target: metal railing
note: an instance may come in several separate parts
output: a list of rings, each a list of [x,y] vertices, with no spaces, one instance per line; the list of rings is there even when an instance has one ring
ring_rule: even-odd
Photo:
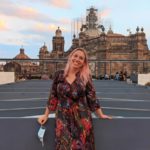
[[[104,76],[105,74],[109,74],[110,78],[113,78],[116,72],[124,71],[128,72],[128,76],[132,75],[131,74],[131,73],[136,72],[136,74],[143,73],[150,73],[150,60],[136,60],[132,59],[124,60],[126,59],[112,60],[106,60],[92,59],[88,59],[90,65],[91,63],[91,68],[93,76],[94,76],[97,78],[101,77],[99,76]],[[36,64],[39,66],[41,66],[37,72],[34,73],[37,74],[43,74],[43,73],[47,74],[51,75],[50,74],[49,70],[52,69],[52,67],[47,68],[48,64],[53,64],[53,69],[51,72],[54,72],[60,69],[63,69],[67,60],[66,58],[62,58],[40,59],[15,59],[5,58],[1,58],[0,61],[1,64],[5,64],[9,62],[16,62],[22,64],[20,63],[31,62]],[[0,70],[2,70],[1,67]]]

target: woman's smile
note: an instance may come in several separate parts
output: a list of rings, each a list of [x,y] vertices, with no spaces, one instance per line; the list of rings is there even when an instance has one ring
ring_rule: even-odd
[[[83,66],[85,59],[84,53],[82,51],[78,51],[73,54],[71,59],[73,67],[78,67],[79,68]]]

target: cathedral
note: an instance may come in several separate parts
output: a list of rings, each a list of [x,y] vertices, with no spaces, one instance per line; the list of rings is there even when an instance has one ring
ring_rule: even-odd
[[[150,72],[150,52],[148,48],[146,36],[144,32],[144,28],[137,27],[135,33],[130,33],[126,36],[121,34],[114,33],[110,26],[108,32],[103,25],[99,24],[98,15],[97,16],[98,10],[92,7],[87,10],[86,23],[82,24],[80,30],[79,35],[73,35],[72,44],[68,50],[64,52],[64,45],[65,41],[63,35],[62,37],[62,32],[58,26],[58,28],[55,33],[55,35],[52,40],[52,50],[53,51],[49,52],[45,44],[40,48],[39,55],[39,59],[53,59],[51,58],[59,59],[66,58],[72,50],[78,47],[85,48],[88,54],[89,58],[90,66],[92,73],[95,77],[102,76],[106,74],[113,76],[117,72],[127,72],[129,76],[132,72],[142,73],[146,73]],[[44,62],[40,62],[40,70],[45,73],[50,75],[54,73],[58,69],[63,69],[65,65],[64,63],[56,63],[48,62],[42,61]]]
[[[64,50],[65,39],[63,37],[61,29],[58,27],[52,39],[52,49],[53,50],[49,51],[45,43],[39,50],[39,63],[33,63],[31,59],[26,55],[23,48],[20,48],[20,53],[16,56],[15,56],[11,62],[7,62],[3,67],[3,71],[15,71],[17,78],[27,78],[31,76],[35,78],[43,78],[41,77],[47,78],[52,77],[55,71],[60,69],[64,69],[66,61],[68,56],[72,50],[78,47],[82,47],[86,50],[88,54],[90,67],[93,77],[97,78],[104,77],[104,75],[107,75],[113,79],[116,73],[125,72],[129,77],[133,73],[150,73],[150,51],[148,48],[146,36],[144,32],[144,28],[137,27],[135,33],[129,33],[129,35],[125,35],[114,33],[110,26],[107,32],[103,24],[99,24],[100,20],[98,20],[98,10],[92,7],[87,10],[87,15],[85,19],[86,21],[81,24],[80,31],[77,36],[74,34],[72,38],[72,43],[68,50]],[[18,62],[17,59],[21,59],[24,60],[28,59],[28,61],[22,61]]]

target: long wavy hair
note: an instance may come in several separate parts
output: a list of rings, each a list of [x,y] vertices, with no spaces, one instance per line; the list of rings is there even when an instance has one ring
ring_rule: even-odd
[[[68,77],[67,76],[69,72],[71,62],[72,56],[75,52],[80,51],[84,53],[85,58],[84,63],[82,68],[81,66],[81,69],[79,71],[80,77],[84,84],[85,86],[89,80],[90,82],[91,72],[89,68],[88,60],[87,51],[86,53],[85,49],[81,48],[77,48],[73,50],[70,54],[68,58],[68,60],[66,66],[64,70],[64,77]]]

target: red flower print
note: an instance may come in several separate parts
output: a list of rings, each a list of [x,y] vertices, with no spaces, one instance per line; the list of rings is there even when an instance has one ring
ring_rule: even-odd
[[[75,139],[74,141],[73,139],[71,147],[72,149],[73,150],[77,148],[77,144]]]
[[[51,111],[55,111],[57,106],[58,101],[57,98],[52,99],[50,100],[50,104],[49,108]]]
[[[86,135],[85,130],[82,131],[84,132],[80,134],[80,138],[83,144],[85,144],[86,140]]]
[[[57,119],[56,122],[56,136],[59,137],[60,137],[61,133],[63,129],[63,122],[59,119]]]
[[[92,126],[90,121],[88,119],[84,118],[82,118],[81,121],[81,123],[83,127],[87,134],[90,133],[90,130]]]

